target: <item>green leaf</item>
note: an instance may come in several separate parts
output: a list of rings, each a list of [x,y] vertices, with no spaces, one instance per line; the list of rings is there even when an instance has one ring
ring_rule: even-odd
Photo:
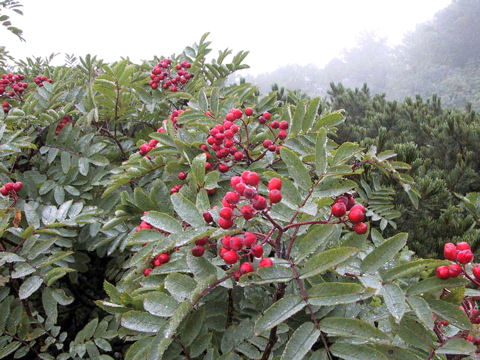
[[[260,318],[256,321],[255,326],[255,333],[257,336],[266,331],[276,326],[289,318],[304,308],[306,304],[300,295],[292,294],[288,295],[276,302],[268,308]]]
[[[320,306],[329,306],[356,302],[365,299],[374,295],[375,291],[372,289],[368,290],[357,284],[353,283],[331,282],[326,282],[312,286],[307,292],[309,304]]]
[[[52,323],[56,323],[57,319],[58,312],[57,309],[57,302],[54,297],[53,294],[53,290],[49,288],[44,288],[42,292],[42,301],[43,307],[47,316],[52,322]]]
[[[433,317],[432,312],[428,304],[422,297],[415,296],[407,297],[407,301],[410,306],[417,316],[417,317],[424,325],[427,329],[432,330],[434,326],[434,321]]]
[[[167,214],[154,211],[150,211],[140,219],[147,222],[153,226],[161,230],[171,233],[178,233],[182,231],[182,227],[180,223],[175,219]]]
[[[331,128],[343,122],[345,118],[344,111],[345,110],[338,110],[338,111],[327,114],[318,120],[314,127],[316,129],[323,127]]]
[[[0,359],[4,358],[9,355],[15,351],[22,345],[20,342],[16,341],[12,341],[12,342],[4,346],[0,351]]]
[[[320,321],[321,330],[333,336],[343,336],[363,339],[368,341],[381,342],[389,342],[390,338],[384,333],[374,326],[364,321],[358,319],[338,317],[327,317]]]
[[[205,179],[205,170],[206,156],[203,152],[202,154],[198,155],[193,159],[191,167],[191,171],[190,173],[193,177],[196,186],[203,186]]]
[[[466,355],[474,355],[476,348],[472,343],[462,338],[452,337],[444,344],[439,348],[436,351],[437,354]]]
[[[415,274],[418,274],[424,271],[429,271],[439,266],[444,265],[449,265],[449,262],[444,260],[430,259],[421,259],[403,264],[395,267],[389,270],[382,275],[383,280],[387,282],[401,278],[406,277],[410,277]]]
[[[42,221],[45,225],[49,225],[55,222],[57,217],[57,210],[55,206],[45,206],[42,210]]]
[[[320,332],[311,322],[307,322],[298,327],[292,335],[287,343],[283,353],[280,360],[301,360],[308,352],[318,339]]]
[[[369,346],[365,345],[360,345],[337,342],[330,347],[332,354],[342,359],[347,360],[391,360],[386,356]]]
[[[320,105],[321,99],[322,98],[318,97],[311,100],[308,106],[306,114],[305,114],[302,127],[304,132],[308,131],[314,122],[315,122]]]
[[[148,294],[144,299],[143,305],[145,310],[154,315],[162,317],[171,317],[174,313],[179,303],[175,299],[168,295],[161,292],[157,291]]]
[[[265,284],[287,282],[294,278],[294,274],[291,268],[288,268],[276,265],[269,267],[265,267],[259,268],[256,272],[248,274],[248,276],[242,276],[239,281],[243,284]]]
[[[315,160],[316,172],[319,177],[325,174],[328,165],[327,158],[327,147],[326,149],[327,141],[327,132],[325,128],[322,128],[318,133],[316,140],[315,151]]]
[[[40,219],[36,210],[33,206],[28,203],[25,203],[24,207],[24,211],[28,224],[36,229],[40,227]]]
[[[61,154],[61,164],[62,170],[64,174],[67,174],[70,169],[71,165],[71,157],[70,153],[66,152],[67,151],[62,151]]]
[[[428,302],[432,311],[460,329],[467,330],[471,329],[472,325],[469,319],[465,313],[457,306],[453,304],[441,300],[429,299]]]
[[[295,256],[294,254],[295,262],[298,264],[313,253],[319,248],[324,246],[330,243],[336,243],[341,234],[341,227],[337,225],[323,224],[318,224],[309,228],[308,233],[303,237],[298,239],[295,243]]]
[[[189,224],[194,228],[204,227],[205,221],[193,202],[192,202],[179,193],[176,193],[171,196],[171,200],[174,208],[176,212],[183,220]]]
[[[427,329],[422,325],[418,322],[411,318],[407,316],[405,316],[400,323],[396,328],[399,336],[408,344],[428,352],[434,347],[435,334]]]
[[[304,116],[306,111],[306,100],[303,100],[297,103],[294,115],[291,126],[291,135],[295,135],[299,133],[299,132],[302,128]]]
[[[309,172],[302,162],[294,152],[282,146],[281,153],[281,157],[286,165],[291,178],[302,188],[306,190],[310,189],[312,185],[311,178]]]
[[[134,311],[129,311],[121,315],[121,325],[126,328],[131,330],[148,333],[155,333],[159,331],[166,321],[156,316],[150,314],[146,312]]]
[[[185,345],[188,346],[196,339],[200,332],[204,324],[205,316],[205,307],[201,307],[198,311],[191,313],[185,323],[184,329],[181,334],[182,340]]]
[[[39,289],[43,282],[42,278],[39,276],[33,276],[28,278],[22,283],[22,284],[19,289],[19,296],[20,300],[28,298],[31,295],[37,290]]]
[[[329,269],[332,268],[348,259],[357,253],[359,249],[352,247],[342,247],[340,248],[335,248],[321,252],[307,260],[303,267],[300,271],[301,276],[299,277],[302,279],[308,278],[324,272]]]
[[[336,150],[335,155],[333,159],[332,164],[337,165],[341,164],[345,162],[351,158],[355,153],[359,151],[359,145],[355,143],[347,142],[345,142]]]
[[[362,262],[361,267],[362,271],[366,273],[370,273],[376,271],[380,266],[384,265],[394,257],[405,245],[408,237],[408,233],[399,233],[390,238],[386,240],[378,247],[366,256]]]
[[[398,323],[402,318],[406,309],[406,302],[404,292],[395,284],[387,284],[382,287],[381,292],[388,310],[395,319]]]
[[[437,277],[432,277],[421,281],[417,283],[412,284],[407,290],[407,295],[417,295],[432,291],[441,290],[445,288],[449,288],[463,286],[469,283],[466,279],[458,277],[456,278],[450,278],[445,280],[436,278]]]
[[[0,252],[0,266],[4,265],[6,263],[18,262],[22,262],[26,260],[25,259],[19,256],[14,253],[8,252]]]
[[[81,157],[78,162],[78,168],[81,175],[86,176],[88,175],[89,169],[89,162],[87,158]]]
[[[172,296],[178,301],[182,301],[187,298],[190,298],[191,295],[196,286],[196,281],[189,276],[183,274],[177,273],[172,273],[167,276],[164,283],[165,289],[167,289]]]

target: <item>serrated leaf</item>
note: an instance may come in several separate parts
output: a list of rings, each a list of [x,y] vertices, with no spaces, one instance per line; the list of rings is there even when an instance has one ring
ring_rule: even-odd
[[[62,151],[61,154],[61,165],[63,173],[66,174],[69,172],[71,165],[71,154],[65,151]]]
[[[439,348],[436,351],[437,354],[466,355],[474,355],[476,348],[472,343],[462,338],[452,337],[445,343]]]
[[[190,297],[192,293],[196,286],[196,281],[189,276],[183,274],[177,273],[172,273],[167,276],[164,283],[165,289],[167,289],[172,296],[178,301],[182,301],[185,299]]]
[[[328,306],[351,303],[365,299],[374,295],[375,291],[373,290],[368,290],[357,284],[353,283],[331,282],[325,282],[312,286],[307,292],[310,304],[318,306]]]
[[[321,252],[307,260],[303,267],[300,271],[301,279],[312,277],[338,265],[351,257],[357,253],[359,249],[352,247],[342,247],[340,248],[335,248]]]
[[[121,325],[126,328],[131,330],[148,333],[155,333],[159,331],[162,327],[166,321],[158,317],[150,314],[146,312],[136,311],[129,311],[121,315]]]
[[[325,128],[321,128],[317,135],[315,147],[315,163],[316,171],[317,175],[321,176],[325,174],[328,165],[327,160],[327,147],[326,149],[327,141],[327,132]]]
[[[296,104],[296,108],[295,111],[291,125],[291,134],[294,135],[298,134],[301,129],[302,129],[303,121],[306,111],[306,100],[302,100]]]
[[[78,161],[78,168],[81,175],[86,176],[88,175],[89,169],[89,161],[87,158],[81,157]]]
[[[388,310],[398,323],[402,318],[406,309],[406,304],[405,295],[403,291],[395,284],[387,284],[382,287],[381,292]]]
[[[408,237],[408,233],[399,233],[390,238],[386,240],[378,247],[366,256],[362,262],[361,266],[362,272],[369,273],[376,271],[380,267],[392,259],[405,245]]]
[[[301,360],[306,355],[313,345],[317,340],[320,334],[320,332],[311,322],[307,322],[298,327],[292,335],[287,343],[283,353],[280,360]]]
[[[458,277],[456,278],[450,278],[445,280],[434,277],[430,277],[417,283],[412,284],[407,290],[407,295],[417,295],[422,294],[427,292],[441,290],[445,288],[450,288],[455,287],[464,286],[469,283],[466,279]]]
[[[280,153],[282,159],[286,165],[291,178],[302,188],[306,190],[310,189],[312,185],[311,178],[309,172],[305,166],[294,152],[284,147],[283,146]]]
[[[428,330],[433,330],[434,325],[434,321],[433,317],[432,312],[428,304],[422,297],[416,296],[407,297],[407,301],[410,306],[417,316],[417,317],[424,325]]]
[[[338,317],[327,317],[320,321],[321,330],[333,336],[343,336],[363,339],[374,342],[378,341],[389,342],[390,338],[384,333],[374,326],[367,322],[358,319]]]
[[[178,233],[182,231],[182,227],[180,223],[175,219],[167,214],[154,211],[150,211],[140,219],[147,222],[153,226],[161,230],[171,233]]]
[[[266,310],[262,316],[256,321],[255,326],[255,333],[257,336],[266,331],[276,326],[289,318],[304,308],[306,304],[300,295],[292,294],[288,295],[276,302]]]
[[[460,329],[469,330],[471,329],[472,325],[470,320],[464,312],[457,306],[453,304],[440,300],[430,299],[428,302],[432,311]]]
[[[176,193],[171,196],[171,200],[176,213],[186,222],[192,226],[193,228],[197,228],[205,226],[205,221],[193,202],[192,202],[179,193]]]
[[[191,171],[190,173],[193,177],[196,186],[203,186],[205,179],[205,170],[206,156],[203,152],[202,154],[198,155],[192,160]]]
[[[347,360],[390,360],[387,356],[367,345],[343,343],[337,342],[330,347],[332,354],[342,359]]]
[[[442,265],[449,265],[449,262],[444,260],[430,259],[420,259],[414,261],[403,264],[395,267],[389,270],[382,275],[383,280],[387,282],[398,279],[404,277],[409,277],[415,274],[418,274],[424,271],[428,271]]]
[[[144,299],[143,304],[145,310],[154,315],[162,317],[171,317],[174,313],[179,303],[172,297],[164,293],[156,291],[148,294]]]

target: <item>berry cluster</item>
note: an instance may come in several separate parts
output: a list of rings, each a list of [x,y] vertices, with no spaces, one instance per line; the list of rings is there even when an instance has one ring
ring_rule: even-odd
[[[348,212],[348,219],[353,225],[353,230],[358,234],[365,234],[368,230],[368,226],[363,221],[365,217],[366,209],[362,204],[357,203],[352,195],[347,193],[338,197],[332,206],[331,210],[331,214],[335,217],[339,218],[343,218]]]
[[[153,139],[148,142],[143,144],[139,147],[139,151],[140,155],[145,156],[154,148],[157,146],[158,142],[158,140]]]
[[[9,103],[5,101],[2,105],[4,113],[6,114],[8,113],[10,109],[10,105]]]
[[[155,256],[151,262],[152,266],[154,267],[158,267],[164,264],[169,262],[170,258],[170,255],[167,253],[160,253]],[[152,268],[145,268],[143,272],[144,276],[148,276],[151,272],[154,269]]]
[[[209,244],[209,239],[208,237],[204,237],[195,241],[195,247],[193,247],[191,251],[192,255],[196,257],[202,257],[205,251],[205,246]]]
[[[149,84],[153,89],[157,89],[160,85],[164,89],[174,92],[178,91],[178,89],[183,87],[194,75],[186,70],[192,66],[188,61],[184,61],[175,65],[175,73],[171,67],[172,63],[172,59],[163,59],[152,69]]]
[[[7,74],[2,74],[0,81],[0,96],[6,93],[6,95],[12,98],[16,95],[20,95],[28,88],[28,84],[21,81],[25,79],[25,76],[22,74],[14,74],[11,73]]]
[[[3,185],[0,189],[0,193],[4,196],[16,197],[18,192],[22,189],[24,183],[20,182],[10,182]]]
[[[63,128],[65,126],[72,121],[72,119],[69,115],[65,115],[62,119],[62,121],[58,124],[56,129],[55,134],[58,135]]]
[[[442,279],[446,279],[459,276],[461,274],[465,274],[465,270],[464,265],[470,263],[474,259],[474,255],[471,249],[469,244],[465,242],[461,242],[456,244],[450,243],[446,243],[444,246],[444,257],[449,260],[457,262],[448,266],[440,266],[436,268],[436,274],[437,278]],[[472,266],[472,272],[476,279],[480,279],[480,265]]]
[[[276,139],[282,140],[286,139],[287,135],[287,130],[289,127],[289,123],[284,120],[281,121],[273,120],[269,125],[271,129],[279,129],[278,133],[276,137],[273,141],[268,139],[263,142],[263,146],[272,152],[275,151],[279,154],[280,147],[279,145],[275,146]],[[269,112],[265,112],[257,118],[260,124],[265,124],[273,118]]]
[[[53,80],[45,76],[36,76],[34,79],[34,82],[38,85],[36,86],[41,87],[45,86],[42,84],[45,82],[53,83]]]

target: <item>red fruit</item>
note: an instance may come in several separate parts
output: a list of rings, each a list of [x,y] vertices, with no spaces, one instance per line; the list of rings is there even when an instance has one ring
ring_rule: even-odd
[[[253,265],[249,262],[243,262],[240,266],[239,271],[243,274],[249,273],[254,271]]]
[[[219,252],[219,256],[222,258],[223,258],[225,254],[230,250],[224,247],[221,247]]]
[[[251,251],[254,256],[254,257],[259,258],[263,256],[263,254],[264,250],[262,245],[254,245],[251,249]]]
[[[240,195],[236,192],[227,192],[224,197],[225,200],[230,204],[236,204],[238,203],[240,199]]]
[[[282,180],[278,178],[274,177],[273,179],[272,177],[268,183],[268,189],[271,190],[281,190],[282,184]]]
[[[232,227],[233,225],[233,221],[230,219],[219,218],[218,223],[223,229],[228,229]]]
[[[266,119],[264,116],[260,116],[259,118],[258,116],[258,120],[260,124],[265,124],[267,120]]]
[[[205,222],[209,223],[213,222],[213,218],[210,212],[206,211],[204,212],[203,213],[203,217],[205,221]]]
[[[228,113],[226,116],[226,120],[230,121],[234,121],[235,119],[235,117],[233,113]]]
[[[271,190],[269,193],[269,199],[272,204],[280,202],[282,199],[282,195],[281,191],[277,190]]]
[[[457,249],[455,244],[451,243],[446,243],[444,246],[444,257],[449,260],[455,261],[457,258]]]
[[[224,164],[220,164],[218,169],[219,169],[220,172],[224,173],[228,172],[230,168],[229,167],[228,165]]]
[[[364,220],[364,214],[360,209],[350,210],[348,217],[351,222],[355,224],[360,222]]]
[[[245,179],[244,180],[247,185],[256,186],[259,184],[260,180],[260,179],[259,175],[255,172],[249,172]]]
[[[8,192],[15,190],[13,188],[13,183],[9,182],[10,183],[7,183],[4,185]]]
[[[4,196],[8,195],[8,192],[5,186],[2,186],[0,189],[0,193]]]
[[[195,246],[191,251],[192,255],[196,257],[201,257],[204,253],[205,250],[203,246]]]
[[[178,172],[178,178],[181,180],[185,180],[187,176],[188,175],[184,172],[180,172],[179,174]]]
[[[446,266],[441,266],[436,268],[436,274],[437,278],[442,279],[448,279],[450,275],[449,274],[449,268]]]
[[[457,251],[458,250],[471,250],[470,245],[466,242],[460,242],[456,244]]]
[[[248,108],[245,109],[245,115],[250,116],[252,116],[254,111],[253,108],[248,107]]]
[[[238,183],[235,187],[236,192],[240,194],[241,195],[243,195],[246,188],[246,186],[243,182],[239,182],[241,183]]]
[[[245,205],[243,206],[242,206],[241,210],[240,210],[245,220],[250,220],[254,215],[254,211],[249,205]]]
[[[258,265],[260,267],[268,267],[273,266],[273,261],[269,258],[265,258],[261,259]]]
[[[279,126],[280,129],[283,130],[287,130],[289,128],[289,124],[288,122],[284,120],[285,121],[280,121]]]
[[[208,237],[204,237],[200,239],[198,239],[195,241],[195,245],[202,246],[206,245],[208,242],[209,238]]]
[[[255,234],[249,232],[245,232],[244,234],[244,238],[243,242],[246,248],[247,247],[251,247],[256,243],[257,239],[256,235],[253,235]]]
[[[231,111],[233,114],[235,118],[236,119],[240,119],[242,117],[243,113],[240,109],[232,109]]]
[[[233,250],[237,251],[242,249],[243,247],[243,242],[241,238],[237,237],[231,237],[230,242],[230,248]]]
[[[153,148],[160,142],[158,141],[159,140],[153,139],[149,141],[148,145],[152,148]]]
[[[214,189],[208,189],[206,190],[208,195],[212,195],[216,193],[216,188],[212,188]]]
[[[248,199],[252,199],[256,194],[257,196],[257,192],[254,188],[246,187],[245,188],[243,192],[243,195]]]
[[[456,277],[462,273],[462,269],[460,265],[458,264],[452,264],[448,266],[449,270],[449,277]]]
[[[244,156],[245,155],[241,152],[238,152],[238,151],[234,153],[234,158],[236,161],[240,161],[243,160]]]
[[[235,251],[231,250],[230,250],[226,252],[225,253],[223,256],[224,261],[228,264],[234,264],[239,260],[239,256],[238,255]]]
[[[358,235],[365,234],[367,232],[368,228],[367,224],[363,223],[364,222],[359,222],[353,226],[353,231],[354,229],[355,233],[360,234]]]
[[[480,279],[480,265],[476,265],[472,267],[472,271],[474,276],[476,277],[474,278]]]
[[[232,189],[235,189],[236,185],[242,182],[242,180],[240,176],[233,176],[230,180],[230,185]]]
[[[161,263],[163,264],[168,262],[170,258],[168,253],[163,253],[159,254],[154,258],[160,260]]]
[[[143,272],[144,276],[148,276],[152,270],[151,268],[146,268]]]
[[[287,136],[287,132],[284,130],[280,130],[278,134],[278,138],[282,140],[284,140]]]
[[[272,123],[270,125],[272,129],[276,129],[279,128],[279,122],[277,121],[272,121]]]
[[[356,204],[351,207],[350,211],[355,211],[359,210],[360,211],[364,214],[366,213],[366,211],[365,207],[361,204]],[[350,198],[347,198],[347,204],[345,205],[349,204],[350,200]]]
[[[349,197],[348,199],[348,203],[345,205],[347,206],[347,210],[351,210],[355,204],[355,199],[353,197]]]
[[[224,218],[225,219],[231,219],[233,215],[233,211],[232,208],[228,207],[223,207],[219,212],[220,217]]]
[[[262,114],[263,116],[266,120],[270,120],[271,118],[271,114],[269,112],[265,112]]]
[[[139,226],[140,229],[151,229],[154,227],[148,223],[144,221],[142,221]]]
[[[159,261],[161,260],[156,259],[158,260],[154,260],[153,263],[153,265],[156,267],[160,266],[163,264]]]
[[[263,146],[264,148],[268,148],[273,144],[272,140],[268,139],[267,139],[263,141]]]
[[[331,213],[334,214],[332,215],[339,218],[345,215],[346,213],[346,207],[344,203],[342,202],[338,202],[334,204],[331,209]]]
[[[463,264],[465,264],[469,263],[473,260],[474,256],[474,254],[469,250],[463,250],[457,253],[457,261]]]
[[[207,162],[205,164],[205,170],[208,171],[211,169],[211,163]]]
[[[267,203],[266,199],[262,196],[260,195],[256,195],[252,200],[252,205],[254,209],[259,210],[263,210],[267,207]]]

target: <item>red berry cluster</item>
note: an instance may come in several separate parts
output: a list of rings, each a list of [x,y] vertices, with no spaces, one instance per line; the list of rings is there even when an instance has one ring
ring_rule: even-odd
[[[273,120],[269,125],[271,129],[279,129],[278,133],[276,137],[273,141],[268,139],[263,142],[263,146],[272,152],[276,151],[278,154],[280,150],[280,146],[275,146],[276,139],[282,140],[286,139],[287,135],[288,135],[287,130],[289,127],[289,123],[284,120],[281,121]],[[265,124],[273,118],[269,112],[265,112],[257,118],[260,124]]]
[[[444,246],[444,257],[449,260],[457,262],[448,266],[440,266],[436,268],[436,274],[437,278],[442,279],[447,279],[451,277],[456,277],[461,274],[465,274],[465,270],[464,265],[470,263],[474,259],[474,255],[471,249],[469,244],[465,242],[461,242],[456,244],[450,243],[446,243]],[[472,271],[475,278],[480,279],[480,265],[472,266]]]
[[[241,119],[243,115],[242,110],[233,108],[226,115],[223,124],[218,124],[210,130],[209,136],[207,139],[207,143],[214,152],[216,157],[218,160],[218,170],[223,173],[227,172],[231,166],[231,162],[240,161],[244,159],[244,153],[238,150],[235,145],[239,143],[239,139],[236,136],[240,129],[239,125],[235,124],[235,121]],[[209,161],[211,157],[207,144],[202,144],[200,148],[205,152],[207,157],[206,170],[212,169],[212,165]]]
[[[347,193],[338,197],[335,201],[331,209],[331,214],[335,217],[339,218],[343,218],[348,212],[348,219],[353,225],[353,230],[358,234],[365,234],[368,230],[368,226],[363,221],[365,217],[366,209],[362,204],[357,203],[352,195]]]
[[[157,254],[153,259],[151,263],[153,267],[158,267],[164,264],[169,262],[170,258],[170,255],[167,253],[159,253],[161,254]],[[154,269],[152,268],[145,268],[143,272],[144,276],[148,276],[151,272]]]
[[[57,126],[55,133],[57,136],[63,128],[65,126],[72,121],[72,119],[69,115],[65,115],[62,120]]]
[[[182,187],[182,185],[174,185],[170,190],[170,194],[178,193]]]
[[[10,105],[9,103],[5,101],[2,105],[4,113],[6,114],[8,113],[10,109]]]
[[[45,86],[42,84],[45,82],[53,83],[53,80],[45,76],[36,76],[34,79],[34,82],[38,85],[36,86],[41,87]]]
[[[140,155],[145,156],[154,148],[157,146],[158,142],[158,140],[153,139],[148,142],[143,144],[139,147],[139,151]]]
[[[22,189],[24,183],[20,182],[10,182],[3,185],[0,189],[0,193],[4,196],[16,197],[18,192]]]
[[[11,73],[7,74],[2,74],[0,81],[0,96],[6,93],[6,95],[12,98],[16,95],[20,95],[28,88],[28,84],[21,81],[25,79],[25,76],[22,74],[14,74]],[[10,89],[9,91],[8,86]]]
[[[171,67],[172,63],[172,59],[163,59],[152,69],[149,84],[153,89],[157,89],[160,85],[165,90],[169,89],[170,91],[174,92],[178,91],[178,89],[183,87],[194,75],[186,70],[192,66],[188,61],[184,61],[175,65],[175,73]]]
[[[193,247],[191,251],[192,255],[196,257],[200,257],[204,255],[206,245],[209,244],[209,239],[208,237],[204,237],[195,241],[195,247]]]

